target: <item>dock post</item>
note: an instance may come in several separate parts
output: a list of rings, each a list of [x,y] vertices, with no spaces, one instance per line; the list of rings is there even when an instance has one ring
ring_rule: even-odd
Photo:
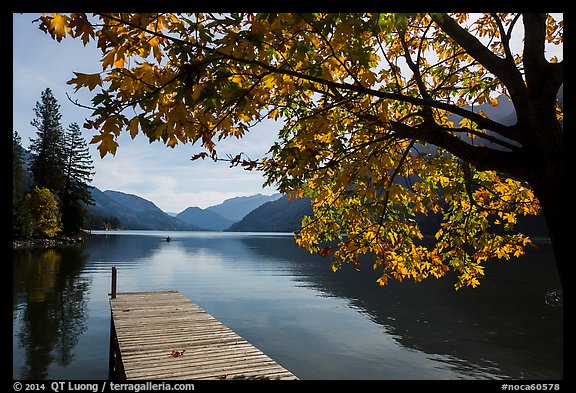
[[[111,299],[115,299],[116,298],[117,278],[117,269],[114,265],[112,268],[111,291],[111,294],[110,292]]]
[[[110,327],[109,358],[109,379],[112,380],[123,379],[124,372],[120,358],[120,354],[113,314],[111,308]],[[112,269],[111,286],[110,299],[115,299],[117,292],[117,269],[114,265]]]

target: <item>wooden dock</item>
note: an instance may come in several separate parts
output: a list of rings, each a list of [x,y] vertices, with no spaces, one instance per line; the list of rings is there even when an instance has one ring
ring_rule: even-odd
[[[294,375],[177,291],[115,293],[115,279],[113,279],[113,293],[110,300],[111,312],[111,339],[110,362],[111,378],[116,379],[163,380],[212,379],[298,379]]]

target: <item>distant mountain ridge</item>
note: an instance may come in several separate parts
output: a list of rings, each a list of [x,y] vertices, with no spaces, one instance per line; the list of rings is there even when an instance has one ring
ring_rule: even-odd
[[[266,195],[258,194],[250,196],[244,196],[231,198],[226,200],[221,204],[206,208],[205,211],[214,212],[234,222],[240,221],[249,213],[255,209],[268,202],[274,201],[282,197],[282,194],[278,193],[270,196]]]
[[[86,206],[92,229],[102,229],[106,228],[144,230],[162,230],[221,231],[229,227],[250,212],[264,203],[280,198],[282,194],[275,194],[270,196],[259,194],[251,196],[233,198],[226,200],[221,204],[203,209],[196,207],[190,207],[173,216],[163,211],[152,202],[139,196],[118,191],[110,190],[102,191],[93,186],[92,194],[95,204]]]
[[[312,215],[311,199],[307,197],[303,198],[296,198],[289,200],[289,195],[285,195],[274,201],[268,202],[255,209],[249,213],[240,221],[230,227],[225,231],[240,232],[293,232],[299,230],[301,226],[301,220],[306,215]]]
[[[266,195],[259,194],[251,196],[237,197],[225,200],[223,203],[203,209],[196,207],[190,207],[179,213],[175,217],[183,222],[191,224],[206,230],[210,230],[221,231],[229,227],[233,224],[241,220],[244,216],[265,203],[280,198],[282,194]]]
[[[92,196],[96,205],[87,205],[88,215],[108,217],[116,217],[122,229],[151,230],[201,230],[198,227],[181,221],[165,213],[153,203],[145,199],[135,195],[111,190],[102,191],[93,186],[92,191]]]
[[[208,230],[220,231],[228,227],[234,223],[234,221],[228,219],[215,212],[199,208],[200,207],[189,207],[174,217],[182,221],[199,227]]]

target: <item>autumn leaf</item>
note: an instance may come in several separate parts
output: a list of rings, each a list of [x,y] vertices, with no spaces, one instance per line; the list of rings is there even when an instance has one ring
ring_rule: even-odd
[[[80,37],[85,47],[91,39],[95,38],[94,28],[88,21],[83,14],[78,15],[73,13],[70,17],[69,24],[69,28],[73,31],[70,33],[72,37]]]
[[[388,276],[389,275],[385,274],[383,275],[377,279],[377,283],[381,286],[383,286],[387,285],[388,281]]]
[[[186,350],[187,349],[180,350],[172,349],[171,354],[172,357],[179,357],[183,356]]]
[[[67,35],[68,27],[69,17],[65,15],[57,13],[51,14],[50,24],[51,30],[54,35],[55,39],[59,42]]]
[[[91,92],[96,86],[102,86],[102,81],[100,73],[90,74],[85,74],[77,72],[73,73],[77,76],[71,79],[66,83],[72,85],[76,85],[75,92],[79,90],[80,88],[84,87],[88,87]]]
[[[138,133],[138,129],[139,119],[136,115],[135,117],[131,119],[128,125],[128,129],[130,133],[131,138],[134,139]]]
[[[98,143],[98,149],[100,153],[101,158],[105,156],[106,154],[110,153],[113,155],[115,155],[118,145],[118,144],[114,139],[113,135],[106,132],[103,132],[97,135],[94,135],[90,143]]]
[[[332,251],[330,245],[327,245],[318,251],[318,254],[323,257],[327,256],[327,255],[331,254]]]

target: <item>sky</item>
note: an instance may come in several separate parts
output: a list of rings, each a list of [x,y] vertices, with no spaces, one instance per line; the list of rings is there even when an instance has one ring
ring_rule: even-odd
[[[179,144],[174,148],[167,147],[160,142],[150,143],[146,137],[140,134],[132,141],[127,133],[122,133],[118,140],[119,146],[115,156],[109,154],[101,159],[95,145],[89,144],[95,173],[91,185],[103,190],[114,190],[137,195],[151,201],[164,211],[178,213],[193,205],[202,208],[219,204],[232,197],[260,194],[270,195],[277,192],[273,187],[262,187],[265,180],[261,173],[246,171],[238,167],[232,168],[225,162],[214,162],[210,159],[191,161],[192,155],[201,151],[196,146]],[[90,95],[81,90],[74,94],[74,86],[65,83],[74,77],[73,72],[94,73],[99,72],[101,53],[93,41],[84,47],[81,40],[65,39],[58,43],[31,22],[41,14],[13,14],[13,130],[17,131],[25,148],[29,147],[31,138],[35,138],[37,129],[29,123],[34,119],[34,108],[41,99],[41,92],[49,87],[60,105],[61,121],[65,130],[74,121],[82,127],[91,111],[74,105],[65,94],[82,104],[90,105]],[[281,124],[270,121],[261,124],[239,140],[224,141],[216,147],[220,157],[243,152],[253,159],[260,157],[266,153],[275,140]],[[93,137],[93,131],[83,130],[87,142]]]

